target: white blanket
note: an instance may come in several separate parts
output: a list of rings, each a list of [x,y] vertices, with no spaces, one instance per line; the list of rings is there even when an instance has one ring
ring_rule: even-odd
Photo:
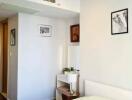
[[[75,99],[73,100],[113,100],[108,98],[97,96],[86,96],[88,97],[83,97]]]

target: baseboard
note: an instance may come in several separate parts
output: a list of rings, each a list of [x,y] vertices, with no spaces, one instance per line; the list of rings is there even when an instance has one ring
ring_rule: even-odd
[[[11,100],[7,97],[4,97],[1,91],[0,95],[1,95],[8,100]]]
[[[2,91],[1,95],[5,98],[7,99],[7,93],[3,93]]]
[[[53,97],[53,100],[56,100],[56,97]]]

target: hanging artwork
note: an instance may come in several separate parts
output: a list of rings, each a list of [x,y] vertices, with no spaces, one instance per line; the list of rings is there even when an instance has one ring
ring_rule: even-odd
[[[39,31],[41,32],[39,32],[42,37],[51,37],[52,35],[52,26],[50,25],[39,25]]]
[[[80,29],[79,24],[75,25],[72,25],[71,28],[71,36],[70,34],[71,38],[71,42],[79,42],[80,40]]]
[[[128,9],[121,9],[123,10],[116,11],[111,13],[111,33],[112,35],[119,34],[128,33]]]
[[[10,44],[11,46],[15,46],[16,42],[16,29],[11,29],[10,34]]]
[[[55,0],[43,0],[46,1],[50,2],[55,3]]]

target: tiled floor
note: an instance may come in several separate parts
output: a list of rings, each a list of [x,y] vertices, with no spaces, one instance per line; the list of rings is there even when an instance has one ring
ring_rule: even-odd
[[[6,100],[1,94],[0,95],[0,100]]]

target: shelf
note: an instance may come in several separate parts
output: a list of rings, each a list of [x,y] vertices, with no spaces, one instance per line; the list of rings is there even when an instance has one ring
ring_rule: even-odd
[[[62,94],[63,94],[68,97],[79,97],[80,94],[78,93],[71,94],[69,88],[66,86],[60,86],[62,87],[58,87],[57,90]]]
[[[70,84],[71,83],[76,83],[77,81],[77,74],[71,74],[63,75],[65,74],[61,74],[57,75],[57,80],[60,81]]]
[[[58,8],[67,10],[80,13],[80,7],[79,2],[80,4],[79,0],[75,2],[74,0],[56,0],[56,2],[54,3],[42,0],[25,0],[28,1],[33,2],[45,5],[47,5]],[[74,3],[74,7],[73,5]]]
[[[57,100],[62,100],[63,97],[63,99],[64,100],[71,100],[76,98],[79,97],[79,93],[77,93],[78,89],[77,83],[78,83],[77,79],[78,81],[78,76],[79,75],[70,73],[66,75],[65,74],[61,74],[57,75],[57,87],[56,96]],[[70,89],[76,93],[72,94],[70,93]],[[65,98],[70,98],[68,99],[64,99]],[[61,97],[62,95],[62,99]]]
[[[39,0],[32,0],[34,1],[28,0],[11,0],[13,1],[7,0],[0,0],[0,8],[7,9],[10,11],[13,11],[17,13],[20,12],[24,13],[28,13],[36,15],[51,17],[60,18],[68,18],[75,17],[79,17],[79,12],[73,11],[71,9],[67,9],[57,5],[53,3],[48,2],[44,2],[42,3],[37,1]]]

